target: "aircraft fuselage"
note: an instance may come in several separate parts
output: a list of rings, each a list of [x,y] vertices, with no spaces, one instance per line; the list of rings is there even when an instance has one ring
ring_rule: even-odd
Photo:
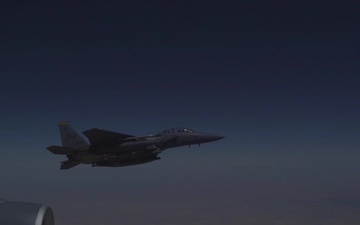
[[[86,164],[91,164],[94,166],[101,166],[116,167],[140,164],[151,162],[161,158],[156,155],[169,148],[185,146],[197,145],[218,140],[223,138],[222,136],[205,133],[199,133],[186,128],[174,128],[168,129],[155,135],[141,136],[135,136],[108,131],[94,128],[83,132],[89,138],[90,145],[75,131],[67,124],[59,124],[63,146],[49,146],[47,149],[55,154],[66,154],[68,161],[62,162],[61,169],[68,169],[81,163]]]

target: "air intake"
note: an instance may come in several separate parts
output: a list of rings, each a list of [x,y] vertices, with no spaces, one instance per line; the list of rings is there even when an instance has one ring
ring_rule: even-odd
[[[33,203],[20,202],[6,201],[0,199],[0,224],[3,225],[54,225],[54,218],[52,209],[49,207],[44,205]]]

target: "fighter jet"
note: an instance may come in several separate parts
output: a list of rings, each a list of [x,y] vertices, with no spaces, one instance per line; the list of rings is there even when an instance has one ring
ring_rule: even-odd
[[[213,134],[194,132],[196,131],[186,128],[170,128],[153,135],[141,136],[136,136],[95,128],[84,131],[83,134],[88,138],[88,142],[70,126],[68,122],[60,122],[58,125],[60,132],[62,146],[50,146],[46,148],[54,154],[66,155],[69,160],[62,161],[60,169],[69,169],[80,164],[89,164],[93,166],[114,167],[120,167],[147,163],[161,159],[158,156],[161,152],[169,148],[184,146],[198,145],[209,142],[220,140],[223,136]]]

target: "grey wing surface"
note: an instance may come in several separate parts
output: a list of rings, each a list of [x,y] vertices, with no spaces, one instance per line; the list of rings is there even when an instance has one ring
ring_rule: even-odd
[[[88,138],[90,143],[93,147],[104,146],[112,146],[118,144],[123,140],[130,137],[135,137],[132,135],[124,134],[111,131],[104,130],[96,128],[92,128],[94,129],[87,130],[82,133]]]
[[[60,163],[62,164],[61,165],[60,169],[62,170],[69,169],[80,164],[80,162],[64,161]]]

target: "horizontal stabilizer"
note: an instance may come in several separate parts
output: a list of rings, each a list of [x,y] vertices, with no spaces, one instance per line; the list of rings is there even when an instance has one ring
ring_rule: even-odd
[[[80,164],[80,162],[76,162],[66,161],[64,162],[62,162],[61,165],[61,170],[69,169],[76,166]]]
[[[75,152],[78,151],[70,147],[56,146],[50,146],[46,148],[54,154],[70,154]]]

